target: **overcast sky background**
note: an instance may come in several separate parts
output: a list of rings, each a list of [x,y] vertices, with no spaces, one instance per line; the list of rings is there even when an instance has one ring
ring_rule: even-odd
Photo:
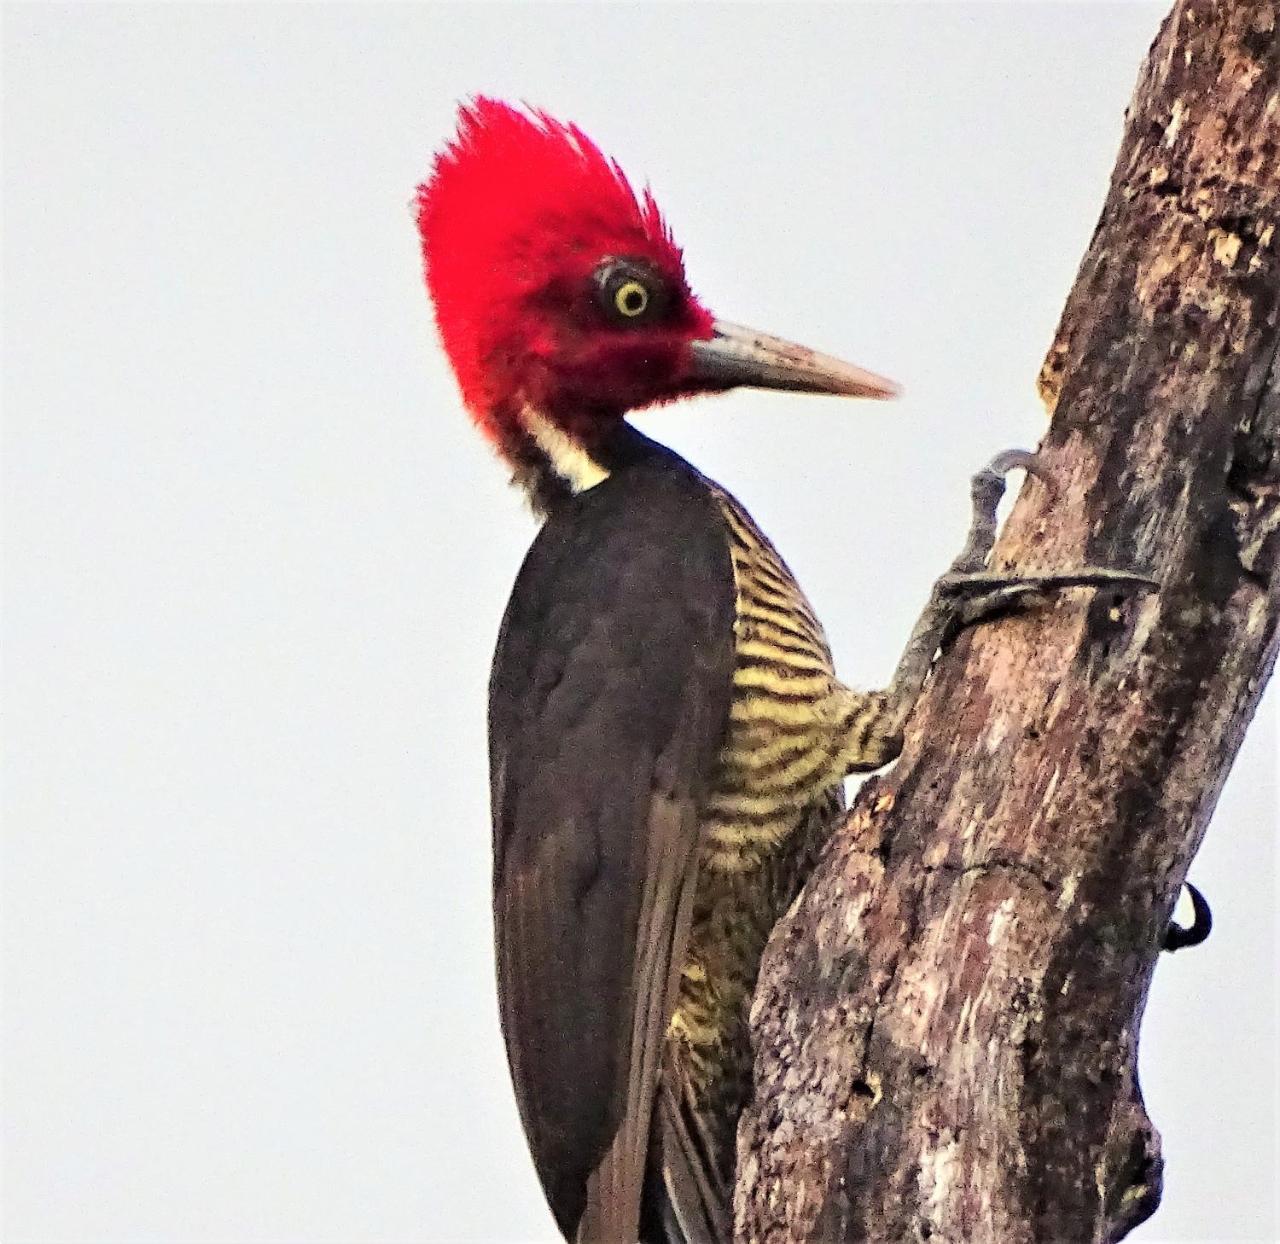
[[[5,843],[4,1239],[19,1241],[551,1241],[555,1236],[523,1144],[500,1045],[491,964],[485,689],[493,637],[534,524],[462,412],[431,326],[408,203],[461,98],[478,90],[532,102],[579,123],[657,193],[683,246],[694,285],[716,312],[846,356],[905,384],[894,407],[748,392],[645,416],[638,422],[734,490],[773,536],[819,609],[846,681],[882,684],[934,577],[959,548],[969,472],[998,449],[1036,443],[1045,423],[1032,383],[1101,205],[1131,87],[1164,5],[183,7],[164,7],[7,5],[4,13]],[[1192,875],[1213,901],[1219,925],[1205,948],[1161,961],[1143,1033],[1143,1086],[1167,1153],[1165,1204],[1135,1240],[1276,1239],[1276,729],[1269,707],[1251,732]]]

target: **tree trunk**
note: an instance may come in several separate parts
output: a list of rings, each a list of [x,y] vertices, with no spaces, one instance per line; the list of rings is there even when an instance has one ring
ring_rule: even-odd
[[[1041,450],[1057,489],[1029,478],[992,558],[992,568],[1030,573],[1097,564],[1142,570],[1160,583],[1158,594],[1128,597],[1067,591],[1046,609],[971,628],[937,664],[895,769],[868,782],[799,901],[772,935],[753,1009],[757,1094],[740,1127],[736,1228],[741,1241],[1116,1241],[1153,1212],[1161,1196],[1161,1147],[1137,1086],[1137,1038],[1150,980],[1177,894],[1276,657],[1280,595],[1280,235],[1280,5],[1242,0],[1178,0],[1151,49],[1136,88],[1109,194],[1038,383],[1053,420]]]

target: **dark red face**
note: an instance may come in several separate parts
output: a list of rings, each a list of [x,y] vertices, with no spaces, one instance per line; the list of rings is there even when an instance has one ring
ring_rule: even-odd
[[[573,434],[592,421],[620,418],[626,411],[684,395],[748,385],[876,397],[892,396],[896,388],[878,376],[775,338],[717,321],[693,296],[685,277],[682,257],[649,191],[637,195],[623,174],[578,128],[483,97],[460,109],[458,135],[437,158],[431,177],[418,191],[418,214],[427,278],[443,343],[469,408],[484,431],[501,446],[508,443],[523,408],[533,408]]]
[[[591,245],[546,267],[550,277],[526,299],[523,313],[511,319],[503,345],[490,358],[490,370],[503,376],[504,387],[553,417],[591,411],[607,416],[710,387],[694,378],[690,342],[713,337],[713,319],[690,294],[679,267],[642,254],[598,253]]]

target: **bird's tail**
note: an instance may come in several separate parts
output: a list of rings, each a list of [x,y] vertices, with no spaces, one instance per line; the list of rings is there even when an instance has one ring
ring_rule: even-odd
[[[731,1238],[730,1189],[725,1186],[708,1139],[676,1092],[665,1080],[657,1098],[657,1117],[642,1206],[640,1244],[728,1244]]]

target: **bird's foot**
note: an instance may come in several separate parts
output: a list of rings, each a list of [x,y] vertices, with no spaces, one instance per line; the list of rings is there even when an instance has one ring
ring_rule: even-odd
[[[935,601],[949,603],[951,614],[948,637],[977,622],[1006,614],[1041,607],[1059,590],[1082,587],[1131,593],[1157,590],[1157,582],[1134,571],[1088,565],[1059,573],[1026,575],[997,574],[985,568],[998,531],[997,509],[1006,487],[1006,474],[1018,468],[1036,476],[1052,494],[1058,487],[1034,453],[1014,449],[1000,453],[971,478],[972,519],[964,548],[934,587]]]
[[[1170,952],[1202,944],[1211,933],[1213,925],[1212,913],[1209,904],[1197,887],[1189,882],[1184,883],[1190,897],[1193,910],[1193,917],[1191,925],[1183,926],[1171,919],[1163,941],[1163,949]]]
[[[969,626],[1007,615],[1038,609],[1050,603],[1055,592],[1082,587],[1131,593],[1157,590],[1157,584],[1147,577],[1131,572],[1102,567],[1087,566],[1056,574],[1016,576],[979,572],[968,574],[947,573],[935,585],[935,595],[951,603],[951,623],[947,630],[948,640]]]
[[[997,508],[1005,490],[1005,475],[1016,468],[1036,475],[1053,494],[1058,489],[1036,456],[1028,451],[1012,450],[999,454],[971,479],[972,519],[965,546],[944,575],[938,579],[906,645],[884,695],[886,704],[883,732],[887,737],[899,734],[918,699],[936,657],[965,627],[1001,614],[1041,607],[1051,601],[1053,593],[1069,588],[1083,587],[1129,593],[1156,589],[1157,583],[1133,571],[1087,566],[1056,574],[1014,575],[993,573],[986,566],[998,531]]]

